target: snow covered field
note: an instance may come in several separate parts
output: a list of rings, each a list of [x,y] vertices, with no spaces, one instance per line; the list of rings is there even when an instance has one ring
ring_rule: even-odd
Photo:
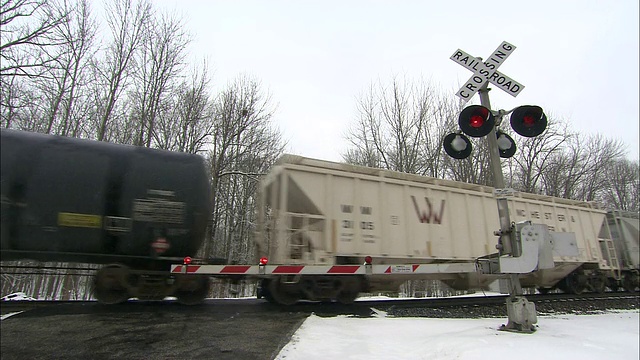
[[[439,359],[443,360],[464,359],[499,359],[540,360],[597,359],[636,360],[640,358],[639,341],[640,311],[617,311],[598,315],[570,315],[538,316],[538,330],[532,334],[518,334],[496,330],[507,319],[442,319],[420,318],[394,318],[382,316],[375,318],[353,318],[344,316],[324,318],[313,315],[306,320],[279,354],[277,360],[350,359],[376,360],[381,359]]]

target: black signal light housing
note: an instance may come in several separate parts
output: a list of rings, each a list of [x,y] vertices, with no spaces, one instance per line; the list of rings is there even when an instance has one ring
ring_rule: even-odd
[[[547,128],[547,118],[540,106],[532,105],[525,105],[517,108],[512,112],[510,119],[510,123],[513,130],[520,135],[526,137],[534,137],[540,135]]]

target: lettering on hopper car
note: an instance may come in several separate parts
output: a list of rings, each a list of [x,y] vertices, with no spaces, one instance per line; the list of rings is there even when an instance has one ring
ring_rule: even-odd
[[[370,221],[362,221],[360,225],[360,227],[362,230],[366,230],[373,231],[375,228],[374,223]]]
[[[375,236],[373,235],[365,234],[361,237],[363,237],[363,242],[371,244],[376,242],[375,240]]]
[[[340,240],[344,242],[351,242],[353,239],[354,234],[352,233],[341,233],[340,236]]]
[[[541,219],[541,213],[538,211],[532,211],[528,213],[525,209],[515,209],[517,216],[526,218],[537,219]],[[554,217],[552,212],[544,212],[542,215],[545,220],[553,221]],[[559,222],[567,222],[567,215],[563,214],[557,214],[555,219]],[[570,222],[576,222],[574,215],[569,216]]]
[[[363,215],[372,215],[373,211],[372,207],[368,206],[360,206],[360,213]],[[353,205],[341,204],[340,207],[342,213],[353,213],[353,209],[354,207]]]
[[[443,199],[441,200],[439,212],[435,210],[429,198],[425,196],[425,200],[427,207],[426,211],[421,209],[418,204],[416,198],[412,195],[411,197],[414,207],[417,216],[420,223],[426,223],[441,224],[442,222],[445,204],[445,200]]]

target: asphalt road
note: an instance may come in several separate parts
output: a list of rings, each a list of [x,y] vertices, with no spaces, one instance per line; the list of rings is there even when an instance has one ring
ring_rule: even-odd
[[[212,300],[202,305],[188,307],[173,303],[130,303],[111,306],[105,306],[95,303],[54,305],[30,310],[8,318],[0,322],[1,359],[5,360],[18,359],[230,359],[237,360],[248,359],[257,360],[274,358],[309,314],[304,307],[287,310],[256,300],[225,301]]]

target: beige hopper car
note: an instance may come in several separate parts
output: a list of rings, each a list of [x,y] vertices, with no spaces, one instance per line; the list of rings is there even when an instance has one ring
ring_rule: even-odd
[[[476,259],[496,252],[497,237],[493,234],[499,227],[497,206],[493,188],[465,183],[288,155],[284,155],[262,181],[256,238],[260,256],[267,256],[272,264],[332,265],[339,264],[362,264],[366,256],[371,256],[374,264],[415,264],[474,263]],[[575,257],[555,257],[556,267],[522,276],[522,285],[547,289],[558,285],[577,269],[585,269],[587,278],[597,275],[599,281],[605,280],[599,271],[612,269],[602,255],[599,235],[607,212],[596,208],[595,204],[517,192],[509,201],[509,210],[512,223],[527,220],[548,225],[552,232],[574,232],[579,252]],[[403,281],[417,279],[414,275],[399,274],[395,276],[372,276],[355,281],[346,278],[344,284],[334,278],[279,279],[283,286],[271,285],[274,291],[287,293],[287,301],[301,298],[330,299],[343,288],[347,299],[347,288],[356,287],[358,291],[349,291],[351,295],[360,291],[386,290],[394,292]],[[446,274],[421,274],[418,279],[439,279],[458,289],[484,288],[497,279],[496,275],[482,275],[478,273]],[[265,280],[265,289],[276,280]]]

